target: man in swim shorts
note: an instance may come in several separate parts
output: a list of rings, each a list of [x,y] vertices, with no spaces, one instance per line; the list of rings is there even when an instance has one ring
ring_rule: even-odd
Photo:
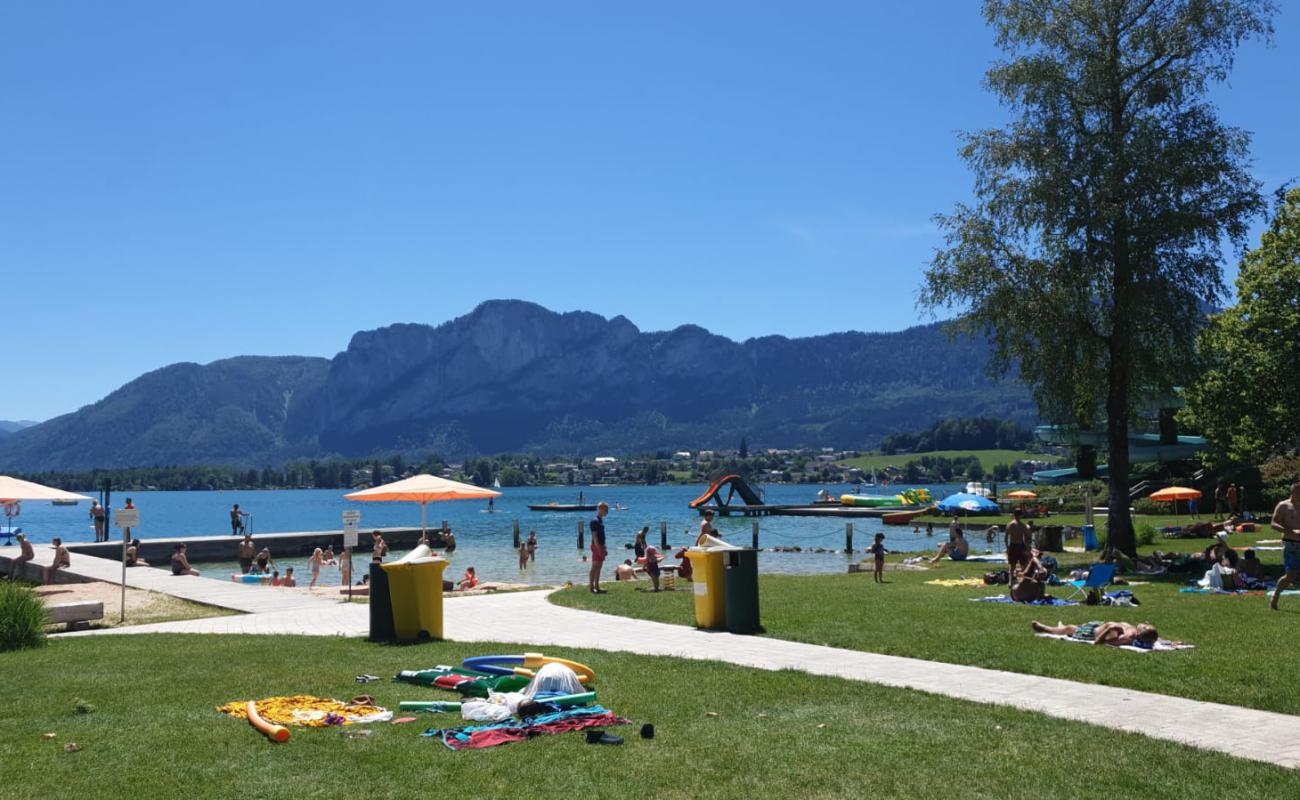
[[[243,538],[238,547],[238,559],[242,573],[247,575],[250,571],[257,551],[253,540],[250,534],[245,533]]]
[[[1031,559],[1030,547],[1031,539],[1030,527],[1021,520],[1022,513],[1021,509],[1017,508],[1012,511],[1013,519],[1007,526],[1005,531],[1006,555],[1010,570],[1014,572],[1017,567],[1027,567]]]
[[[1278,602],[1281,592],[1295,585],[1300,579],[1300,481],[1291,486],[1290,496],[1278,504],[1273,513],[1271,527],[1280,533],[1283,541],[1283,560],[1285,573],[1278,582],[1269,606],[1274,610],[1278,610]]]
[[[929,560],[931,564],[939,562],[945,555],[955,561],[965,561],[969,553],[969,544],[959,527],[954,533],[955,538],[950,541],[941,545],[935,557]]]
[[[9,578],[11,580],[17,579],[23,572],[25,563],[31,561],[34,557],[34,550],[31,544],[23,533],[18,533],[14,536],[18,542],[20,549],[20,554],[12,559],[10,567]]]
[[[1108,622],[1094,621],[1079,625],[1066,625],[1050,626],[1034,621],[1031,626],[1035,632],[1067,636],[1076,640],[1119,647],[1129,645],[1151,648],[1158,639],[1157,629],[1147,623],[1131,624],[1123,622]]]
[[[608,504],[603,501],[598,504],[596,514],[590,523],[591,537],[591,566],[589,576],[589,588],[591,592],[596,594],[605,593],[600,587],[600,574],[607,554],[605,526],[603,521],[609,510]]]

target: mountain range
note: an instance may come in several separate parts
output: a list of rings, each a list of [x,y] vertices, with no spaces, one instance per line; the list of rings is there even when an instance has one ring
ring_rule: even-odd
[[[887,434],[923,427],[940,418],[980,416],[1033,422],[1036,410],[1023,386],[986,377],[987,343],[950,339],[937,323],[889,333],[846,332],[803,338],[768,336],[737,342],[690,324],[665,332],[643,332],[622,315],[608,319],[590,312],[557,313],[525,301],[495,300],[443,325],[399,324],[355,334],[346,349],[333,358],[240,356],[207,364],[177,363],[139,376],[94,404],[0,438],[0,469],[28,471],[208,463],[275,464],[291,458],[435,452],[446,458],[505,452],[587,455],[735,446],[743,436],[752,448],[816,446],[867,448]]]

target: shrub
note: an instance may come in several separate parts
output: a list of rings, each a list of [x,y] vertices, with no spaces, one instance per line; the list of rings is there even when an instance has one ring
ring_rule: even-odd
[[[46,609],[41,599],[30,587],[10,581],[0,583],[0,651],[17,650],[42,646],[45,642]]]
[[[1138,545],[1151,545],[1156,542],[1159,534],[1156,528],[1147,522],[1137,525],[1135,533]]]

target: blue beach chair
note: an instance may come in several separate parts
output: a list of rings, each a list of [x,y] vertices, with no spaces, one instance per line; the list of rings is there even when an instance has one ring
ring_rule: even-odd
[[[1113,581],[1117,567],[1115,563],[1102,563],[1091,566],[1087,579],[1067,581],[1067,585],[1073,586],[1074,590],[1066,599],[1072,599],[1077,595],[1087,596],[1088,591],[1092,589],[1102,590]]]

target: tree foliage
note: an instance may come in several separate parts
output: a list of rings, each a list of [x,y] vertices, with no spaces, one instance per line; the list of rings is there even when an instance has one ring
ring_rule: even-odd
[[[1284,195],[1269,229],[1262,237],[1260,247],[1245,255],[1236,284],[1238,299],[1236,305],[1214,316],[1200,338],[1200,348],[1208,368],[1204,376],[1186,387],[1188,405],[1184,416],[1217,446],[1211,458],[1258,464],[1271,456],[1294,453],[1300,448],[1300,189],[1294,189]]]
[[[897,452],[922,452],[955,449],[1022,449],[1032,441],[1032,433],[1024,426],[1012,421],[1005,421],[989,417],[976,417],[968,419],[949,419],[936,422],[924,430],[889,435],[882,439],[879,448],[885,455]]]
[[[927,271],[920,298],[924,307],[964,309],[954,330],[988,334],[994,346],[992,369],[999,374],[1016,362],[1043,415],[1056,422],[1090,426],[1107,421],[1111,506],[1127,506],[1129,416],[1145,394],[1169,392],[1191,368],[1201,304],[1222,295],[1221,244],[1224,237],[1240,242],[1262,202],[1248,167],[1248,132],[1222,124],[1205,97],[1208,86],[1227,77],[1236,47],[1247,37],[1270,34],[1274,6],[1265,0],[986,0],[983,10],[1007,58],[988,71],[985,84],[1014,115],[1006,127],[965,134],[962,155],[975,174],[974,201],[937,218],[948,239]],[[1117,515],[1109,529],[1111,545],[1132,553],[1135,547],[1131,521]]]

